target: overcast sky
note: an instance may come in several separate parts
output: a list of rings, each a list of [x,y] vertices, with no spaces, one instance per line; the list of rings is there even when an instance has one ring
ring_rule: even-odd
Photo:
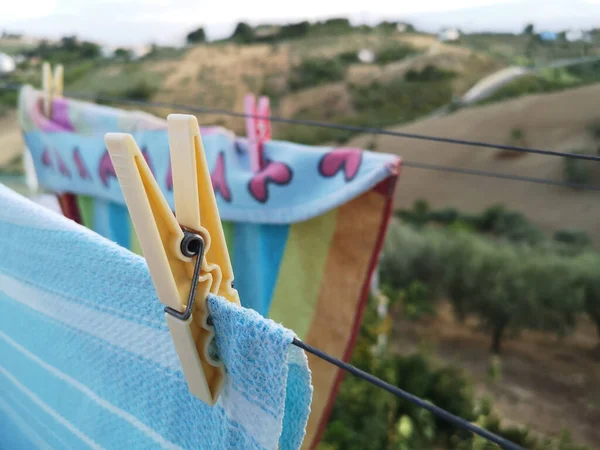
[[[420,0],[416,2],[389,0],[352,1],[348,0],[304,0],[293,2],[269,0],[234,1],[180,0],[2,0],[0,11],[0,28],[40,37],[55,38],[70,34],[115,45],[137,45],[152,42],[163,44],[179,44],[191,28],[203,25],[212,39],[228,36],[236,22],[243,20],[254,24],[264,22],[280,22],[321,19],[333,16],[347,16],[355,23],[373,23],[384,19],[395,20],[408,20],[431,31],[443,26],[459,26],[466,30],[518,31],[528,22],[533,21],[538,27],[557,29],[579,26],[584,27],[600,27],[600,0]]]

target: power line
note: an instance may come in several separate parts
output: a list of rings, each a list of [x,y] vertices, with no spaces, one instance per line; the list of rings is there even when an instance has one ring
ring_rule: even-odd
[[[318,349],[307,344],[294,337],[292,344],[372,384],[398,397],[408,401],[420,407],[429,411],[438,417],[457,426],[480,436],[498,445],[505,450],[524,450],[523,448],[504,438],[474,424],[439,407],[386,382],[348,363],[342,361]]]
[[[431,170],[500,179],[558,186],[585,190],[600,191],[600,186],[532,177],[489,171],[456,167],[404,160],[402,163],[404,167],[419,169]],[[225,114],[237,117],[263,117],[261,116],[232,112],[227,110],[215,109],[155,102],[147,102],[115,97],[99,97],[91,94],[81,93],[68,93],[75,97],[141,106],[146,106],[178,109],[206,113]],[[598,156],[572,154],[540,150],[551,156],[563,156],[577,159],[600,160]],[[290,119],[274,118],[280,121],[294,123],[298,122],[302,125],[311,126],[312,121]],[[402,133],[379,129],[361,128],[365,130],[379,130],[381,134],[397,135]],[[6,85],[0,87],[12,90],[19,90],[22,85]],[[449,139],[445,138],[438,138],[419,135],[419,139],[427,139],[437,141]],[[345,125],[331,124],[323,123],[329,127],[348,127]],[[494,148],[495,144],[483,144]],[[475,142],[470,143],[474,146],[479,144]],[[319,124],[321,122],[313,122]]]
[[[411,168],[432,170],[470,175],[487,177],[503,179],[533,183],[559,186],[588,190],[600,191],[600,186],[575,183],[563,181],[517,175],[474,169],[470,169],[424,163],[412,161],[402,161],[402,165]]]
[[[77,98],[135,106],[152,107],[186,111],[201,114],[215,114],[243,118],[251,117],[275,122],[340,130],[371,134],[384,135],[458,145],[478,147],[490,149],[511,151],[593,161],[600,161],[600,156],[579,154],[524,147],[490,143],[486,142],[442,137],[388,130],[374,127],[367,127],[316,121],[312,120],[293,119],[274,116],[264,116],[231,111],[226,109],[202,107],[165,102],[150,102],[103,95],[78,92],[65,92],[65,95]],[[0,87],[1,89],[19,90],[23,85],[7,84]]]

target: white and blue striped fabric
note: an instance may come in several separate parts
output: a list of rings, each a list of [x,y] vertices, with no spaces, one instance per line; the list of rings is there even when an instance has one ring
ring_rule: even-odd
[[[209,298],[209,307],[215,323],[217,350],[228,371],[226,385],[216,405],[211,408],[190,395],[144,259],[66,219],[24,198],[0,184],[0,449],[68,449],[91,448],[124,449],[175,448],[217,449],[297,449],[302,444],[312,395],[309,371],[305,354],[291,344],[294,334],[251,310],[238,307],[217,297]]]

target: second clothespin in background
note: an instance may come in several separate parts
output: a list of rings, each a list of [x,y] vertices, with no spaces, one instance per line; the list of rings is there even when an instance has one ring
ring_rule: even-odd
[[[131,217],[159,299],[165,306],[165,316],[189,389],[193,395],[210,405],[215,404],[224,381],[225,370],[222,364],[210,351],[214,333],[206,301],[209,294],[219,295],[235,304],[240,305],[238,294],[233,287],[233,270],[229,256],[200,134],[197,119],[192,115],[170,114],[167,121],[170,149],[176,218],[173,214],[140,150],[130,134],[108,133],[104,138]]]
[[[45,117],[50,118],[52,113],[52,103],[54,98],[62,97],[64,84],[63,79],[63,66],[59,64],[55,66],[54,74],[52,74],[51,65],[47,62],[45,62],[42,67],[42,78],[43,100],[43,110]]]
[[[246,120],[246,126],[248,142],[248,149],[250,157],[251,169],[255,174],[265,166],[264,155],[264,144],[271,139],[271,124],[269,119],[270,113],[270,105],[269,98],[265,96],[260,97],[257,105],[255,96],[252,94],[246,94],[244,101]]]

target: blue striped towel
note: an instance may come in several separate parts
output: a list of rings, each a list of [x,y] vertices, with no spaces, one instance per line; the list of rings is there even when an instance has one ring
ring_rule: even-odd
[[[294,334],[255,312],[231,304],[218,297],[209,298],[209,307],[215,323],[217,350],[227,369],[226,385],[216,405],[211,408],[190,394],[145,262],[142,258],[86,229],[24,198],[0,184],[0,448],[90,448],[135,449],[161,448],[240,449],[295,449],[301,446],[310,408],[312,390],[306,355],[291,344]]]

